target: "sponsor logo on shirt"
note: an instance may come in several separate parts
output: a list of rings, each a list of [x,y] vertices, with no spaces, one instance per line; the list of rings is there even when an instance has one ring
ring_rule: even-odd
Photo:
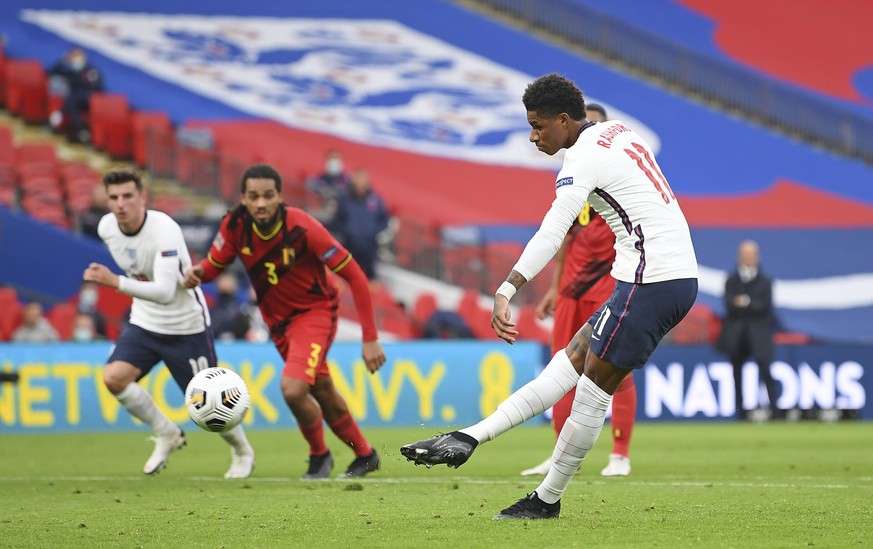
[[[571,185],[573,184],[573,180],[572,176],[570,177],[565,177],[558,180],[557,179],[556,185],[556,189],[560,188],[564,186]]]
[[[321,258],[323,262],[326,262],[327,260],[338,252],[338,248],[335,246],[333,247],[332,247],[322,254]]]
[[[166,250],[161,252],[161,256],[164,257],[176,257],[179,255],[178,254],[177,250]]]

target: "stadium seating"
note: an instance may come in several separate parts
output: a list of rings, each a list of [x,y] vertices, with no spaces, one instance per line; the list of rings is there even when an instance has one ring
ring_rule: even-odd
[[[35,124],[44,123],[48,117],[48,93],[47,78],[42,64],[37,60],[26,60],[10,59],[5,62],[6,100],[7,109],[12,113],[22,118],[25,122]]]
[[[14,288],[6,287],[0,287],[0,341],[8,341],[21,322],[22,312],[22,306],[19,301],[17,292]]]
[[[92,137],[92,142],[95,148],[104,151],[112,157],[118,159],[129,159],[132,154],[132,121],[131,110],[125,95],[114,93],[92,93],[90,100],[90,122]]]
[[[77,311],[76,306],[71,303],[61,303],[53,306],[46,315],[48,320],[58,333],[61,340],[66,341],[72,339],[73,326]]]
[[[132,140],[132,156],[135,163],[141,167],[149,167],[152,171],[165,175],[171,172],[171,164],[169,160],[172,154],[172,147],[174,139],[173,127],[168,115],[161,111],[134,111],[131,116]]]

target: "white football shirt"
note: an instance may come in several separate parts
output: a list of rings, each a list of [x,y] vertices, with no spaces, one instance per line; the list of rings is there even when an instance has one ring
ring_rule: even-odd
[[[119,291],[133,296],[130,323],[154,333],[169,335],[188,335],[203,332],[210,324],[209,313],[201,288],[187,289],[182,285],[183,274],[192,263],[181,229],[171,217],[161,211],[147,210],[143,226],[136,234],[126,235],[121,230],[113,213],[103,216],[98,226],[98,233],[107,246],[114,260],[126,274],[119,279]]]
[[[556,197],[540,228],[525,248],[514,269],[529,280],[541,270],[556,252],[573,221],[578,217],[586,201],[599,213],[615,233],[616,258],[610,274],[619,281],[639,284],[698,277],[696,258],[687,222],[672,191],[657,162],[650,146],[635,132],[617,120],[586,126],[573,146],[566,150],[563,165],[556,179]]]

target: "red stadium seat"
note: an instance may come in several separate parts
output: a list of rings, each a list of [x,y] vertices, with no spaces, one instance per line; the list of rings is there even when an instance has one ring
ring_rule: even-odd
[[[483,289],[485,267],[484,260],[484,255],[481,247],[473,245],[446,246],[442,252],[442,262],[445,279],[449,282],[467,289],[479,291]]]
[[[8,111],[20,117],[27,123],[39,124],[47,121],[48,115],[48,102],[47,77],[40,61],[36,60],[8,60],[5,64],[6,88],[6,102]]]
[[[77,310],[75,305],[70,303],[61,303],[53,306],[46,316],[49,321],[58,333],[61,340],[66,341],[72,339],[73,326],[75,318],[77,314]]]
[[[546,345],[551,345],[552,336],[550,331],[540,324],[539,320],[537,319],[534,307],[527,305],[522,305],[517,312],[518,316],[516,323],[519,334],[518,338],[525,340],[533,340]]]
[[[28,164],[43,163],[51,164],[57,166],[58,162],[56,150],[54,143],[48,142],[42,143],[29,143],[20,145],[16,150],[15,159],[16,165],[20,167]]]
[[[112,157],[118,159],[129,159],[132,154],[132,116],[127,98],[124,94],[110,93],[93,93],[90,98],[90,108],[89,113],[93,147],[104,151]]]
[[[458,304],[457,313],[468,325],[477,339],[490,339],[493,335],[493,331],[490,326],[491,312],[483,307],[479,303],[479,293],[471,290],[464,291]]]
[[[138,111],[133,113],[131,117],[132,131],[132,153],[134,162],[141,167],[151,166],[152,163],[161,161],[155,156],[159,153],[160,143],[166,143],[168,136],[173,137],[173,127],[168,115],[163,111],[153,112]],[[170,164],[165,163],[164,167],[169,168]]]
[[[437,301],[434,294],[427,292],[422,292],[416,299],[412,308],[412,318],[420,330],[421,331],[429,319],[438,309]]]
[[[15,331],[22,322],[22,315],[23,307],[16,297],[11,301],[0,306],[0,341],[6,341],[10,340]]]

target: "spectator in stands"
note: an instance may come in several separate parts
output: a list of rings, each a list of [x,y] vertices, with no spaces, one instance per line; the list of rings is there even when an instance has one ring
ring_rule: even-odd
[[[52,342],[60,340],[57,332],[43,314],[43,306],[38,302],[28,302],[23,309],[23,319],[22,323],[13,334],[12,338],[13,342],[30,343]]]
[[[213,333],[217,339],[226,341],[241,340],[245,338],[249,328],[249,319],[243,311],[237,296],[239,288],[237,276],[230,272],[225,272],[216,278],[217,301],[210,311]]]
[[[777,413],[775,385],[769,370],[774,355],[773,342],[774,324],[772,294],[772,280],[761,271],[759,263],[759,248],[756,242],[747,239],[739,245],[737,270],[728,277],[724,291],[725,315],[716,348],[730,357],[734,372],[736,413],[739,419],[749,419],[743,400],[742,387],[742,369],[746,359],[751,357],[758,365],[761,378],[765,384],[770,403],[771,413]]]
[[[85,51],[80,48],[74,48],[65,55],[49,72],[51,77],[50,84],[53,94],[64,97],[64,101],[60,112],[50,113],[50,124],[56,129],[66,125],[69,141],[86,143],[90,142],[90,132],[83,116],[89,109],[90,97],[93,92],[103,90],[102,76],[99,70],[88,62]]]
[[[97,308],[99,296],[99,289],[96,283],[88,281],[83,281],[80,287],[78,298],[76,306],[79,314],[88,315],[92,320],[96,332],[99,336],[106,337],[106,320],[104,316]]]
[[[72,341],[79,343],[85,343],[97,341],[100,338],[95,325],[94,318],[88,314],[79,312],[74,319],[72,335]]]
[[[78,214],[78,223],[82,234],[99,240],[99,236],[97,232],[98,225],[103,216],[109,213],[108,202],[105,187],[98,184],[93,187],[91,193],[91,201],[89,207]]]
[[[364,169],[357,169],[350,175],[348,191],[338,196],[336,213],[330,226],[333,233],[344,245],[360,265],[369,280],[375,280],[375,267],[379,245],[377,236],[387,228],[390,216],[387,208],[381,197],[372,190],[368,172]]]
[[[345,171],[342,153],[335,149],[329,149],[325,155],[324,173],[307,180],[307,188],[321,199],[321,205],[316,207],[306,207],[310,214],[324,224],[329,224],[334,216],[337,206],[336,202],[339,195],[346,192],[350,186],[349,179]]]
[[[345,174],[342,153],[338,150],[332,149],[327,151],[325,158],[324,172],[318,176],[311,179],[307,182],[307,187],[314,193],[326,198],[335,198],[349,187],[349,177]]]
[[[249,286],[248,301],[242,309],[247,318],[249,327],[245,337],[246,340],[252,342],[266,342],[270,340],[270,331],[264,320],[257,302],[257,296],[253,286]]]

